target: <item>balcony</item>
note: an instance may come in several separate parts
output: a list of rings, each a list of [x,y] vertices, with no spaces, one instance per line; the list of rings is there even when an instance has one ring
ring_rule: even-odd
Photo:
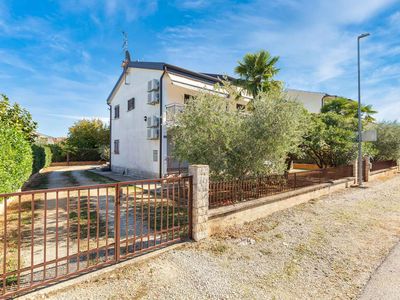
[[[179,113],[183,111],[185,105],[183,104],[177,103],[174,103],[166,105],[166,119],[165,117],[167,127],[169,126],[173,126],[175,123],[175,116]]]

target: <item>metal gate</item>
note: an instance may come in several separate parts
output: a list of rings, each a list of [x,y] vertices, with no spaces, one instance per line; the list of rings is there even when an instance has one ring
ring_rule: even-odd
[[[22,192],[9,194],[0,194],[0,267],[0,297],[5,298],[95,269],[171,244],[176,243],[191,237],[192,176],[175,178],[144,180],[98,185]]]

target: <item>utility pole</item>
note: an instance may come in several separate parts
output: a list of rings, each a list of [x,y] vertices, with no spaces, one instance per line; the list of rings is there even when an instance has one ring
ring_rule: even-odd
[[[362,168],[363,161],[362,152],[362,128],[361,107],[361,86],[360,80],[361,82],[360,69],[360,40],[370,35],[369,33],[365,33],[360,35],[357,37],[357,44],[358,66],[358,183],[359,187],[363,187]]]

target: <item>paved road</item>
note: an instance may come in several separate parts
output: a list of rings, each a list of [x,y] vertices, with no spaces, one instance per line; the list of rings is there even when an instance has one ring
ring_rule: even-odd
[[[361,300],[380,299],[386,299],[384,300],[393,299],[400,299],[400,243],[398,243],[385,260],[382,264],[375,272],[372,276],[360,298]]]

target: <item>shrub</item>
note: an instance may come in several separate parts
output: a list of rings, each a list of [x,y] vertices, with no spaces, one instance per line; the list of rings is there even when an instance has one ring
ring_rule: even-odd
[[[375,158],[377,160],[392,160],[396,161],[400,159],[400,124],[396,121],[387,121],[377,124],[377,131],[378,139],[374,144],[378,150],[378,153]]]
[[[186,161],[193,164],[209,164],[212,177],[241,177],[249,175],[256,175],[278,173],[283,173],[286,168],[285,161],[287,154],[297,148],[305,131],[307,123],[307,114],[300,103],[288,100],[283,93],[276,91],[270,93],[260,92],[254,100],[250,111],[236,111],[235,93],[227,99],[211,93],[201,93],[188,103],[183,112],[174,116],[176,119],[175,126],[170,128],[168,134],[170,134],[174,143],[173,155],[180,161]],[[226,85],[226,90],[230,87]]]
[[[32,149],[23,132],[15,127],[7,126],[0,120],[0,193],[4,193],[13,192],[19,189],[30,176],[32,172]]]
[[[32,144],[32,148],[33,160],[32,173],[36,173],[40,171],[43,168],[50,166],[50,165],[52,161],[52,152],[49,146],[45,145]]]
[[[46,145],[51,149],[52,155],[52,162],[65,162],[66,160],[66,155],[63,150],[59,142],[58,144],[54,144]]]

